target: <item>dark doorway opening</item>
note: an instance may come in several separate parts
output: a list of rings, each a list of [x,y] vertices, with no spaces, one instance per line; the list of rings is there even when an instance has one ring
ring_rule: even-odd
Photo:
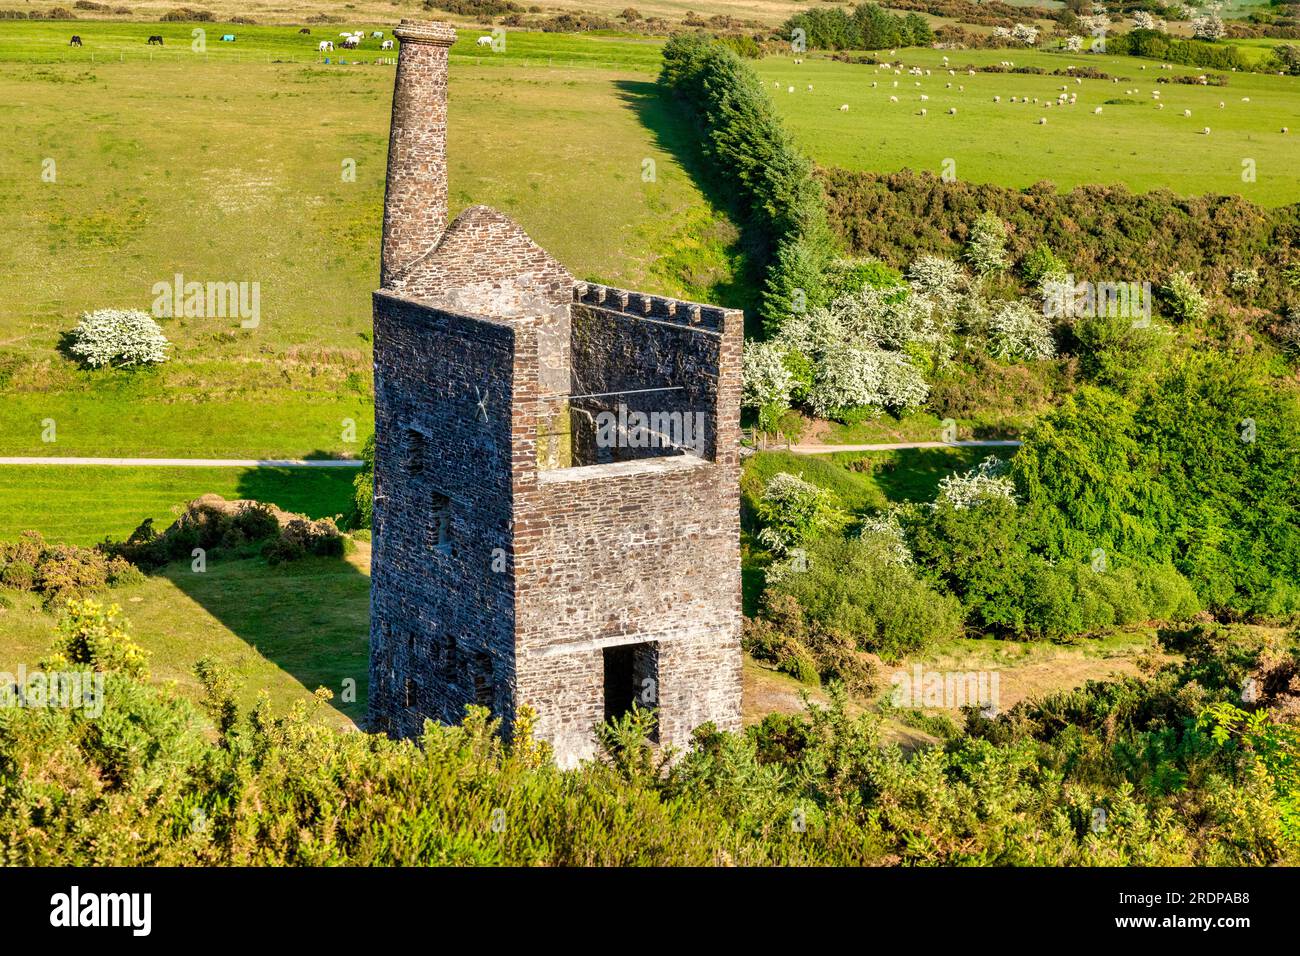
[[[605,648],[603,652],[604,684],[604,717],[606,721],[626,715],[635,705],[645,709],[658,709],[658,648],[654,641]],[[658,740],[657,719],[650,739]]]

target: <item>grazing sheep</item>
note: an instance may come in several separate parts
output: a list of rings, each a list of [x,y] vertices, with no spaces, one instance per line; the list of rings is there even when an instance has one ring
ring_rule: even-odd
[[[794,91],[794,87],[792,86],[788,86],[787,89],[787,93],[792,94]]]
[[[1099,107],[1095,107],[1093,111],[1094,115],[1098,115],[1102,114],[1103,110],[1101,106],[1097,106]]]
[[[1158,110],[1162,110],[1164,108],[1164,104],[1162,103],[1158,103],[1157,102],[1156,107]]]
[[[951,89],[952,85],[951,83],[948,83],[944,85],[946,89]]]
[[[1077,85],[1081,85],[1081,78],[1080,78],[1075,77],[1075,82]]]
[[[947,111],[949,115],[957,115],[957,110],[955,107],[951,107]]]
[[[925,102],[929,99],[928,95],[922,94],[919,96],[920,101]]]
[[[848,104],[842,104],[839,109],[842,112],[846,112],[850,109]]]
[[[1283,134],[1287,134],[1289,130],[1288,131],[1288,127],[1282,127],[1281,129],[1281,133]]]
[[[919,110],[919,115],[923,117],[927,115],[927,109],[923,108]]]
[[[964,85],[959,85],[958,88],[960,92],[964,92]]]
[[[1226,105],[1222,100],[1219,104],[1219,109],[1224,109]]]
[[[1041,117],[1038,121],[1039,126],[1040,125],[1046,125],[1047,121],[1046,117]]]
[[[807,89],[808,93],[813,91],[813,87],[812,83],[807,85]]]
[[[878,82],[874,81],[871,84],[871,88],[875,88],[877,87],[877,83]]]
[[[1210,126],[1209,128],[1208,126],[1203,128],[1201,132],[1205,135],[1209,135],[1211,131]]]
[[[892,103],[896,103],[899,101],[898,100],[897,96],[890,95],[889,100]]]
[[[995,95],[992,100],[996,103],[1000,103],[1000,96]]]
[[[1244,103],[1248,103],[1250,102],[1250,98],[1248,97],[1242,97],[1242,102]]]
[[[381,50],[392,50],[394,47],[394,42],[391,40],[383,40],[381,43]]]
[[[1183,116],[1186,117],[1190,117],[1192,114],[1190,109],[1185,109],[1183,112]]]

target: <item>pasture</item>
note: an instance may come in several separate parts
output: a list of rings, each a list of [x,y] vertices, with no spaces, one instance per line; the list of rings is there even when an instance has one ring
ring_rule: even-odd
[[[51,542],[90,546],[110,537],[123,541],[145,518],[152,518],[159,531],[171,523],[186,502],[209,492],[229,499],[250,498],[275,504],[286,510],[318,518],[345,514],[350,510],[354,469],[309,469],[81,466],[0,466],[0,540],[12,540],[25,530],[37,530]]]
[[[204,25],[209,39],[202,55],[189,49],[191,24],[0,22],[0,118],[13,133],[0,144],[0,198],[11,213],[0,233],[0,454],[214,455],[347,453],[339,423],[354,419],[358,446],[369,430],[370,292],[376,285],[393,66],[380,63],[376,40],[355,57],[340,50],[329,65],[319,62],[312,40],[291,28]],[[629,37],[511,36],[504,53],[477,50],[470,30],[453,49],[449,154],[452,212],[479,202],[508,212],[581,278],[694,298],[728,300],[738,262],[736,230],[702,193],[677,158],[689,143],[654,86],[658,45]],[[261,318],[254,329],[231,315],[163,320],[175,350],[171,364],[144,376],[79,372],[57,351],[82,310],[110,307],[151,309],[156,285],[180,274],[188,281],[258,283]],[[59,423],[59,444],[40,446],[38,424],[48,417]],[[144,42],[155,31],[165,37],[161,50]],[[214,39],[228,29],[240,37],[234,45]],[[65,45],[74,31],[84,39],[80,50]]]
[[[755,66],[797,141],[819,164],[889,172],[905,168],[942,173],[945,160],[954,160],[957,179],[1022,188],[1046,179],[1063,189],[1086,183],[1122,183],[1135,192],[1167,187],[1180,195],[1235,193],[1268,206],[1300,202],[1300,170],[1296,165],[1296,137],[1300,135],[1300,77],[1229,73],[1226,88],[1156,82],[1158,77],[1206,72],[1182,66],[1162,71],[1158,62],[1126,57],[998,50],[949,51],[951,77],[943,66],[943,51],[905,48],[894,59],[932,72],[926,77],[809,54],[798,66],[790,56],[759,60]],[[1021,74],[964,73],[964,66],[996,64],[1004,60],[1051,69],[1092,67],[1119,78],[1119,82]],[[1078,96],[1076,105],[1045,107],[1064,87]],[[1151,90],[1158,90],[1165,108],[1157,110]],[[1243,179],[1246,168],[1254,168],[1254,181]]]

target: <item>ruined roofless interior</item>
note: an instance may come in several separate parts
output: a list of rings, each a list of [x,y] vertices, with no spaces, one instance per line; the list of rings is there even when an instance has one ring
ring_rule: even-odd
[[[482,205],[466,209],[448,226],[446,149],[448,49],[456,37],[448,24],[404,20],[394,33],[401,42],[394,93],[383,229],[381,288],[374,296],[376,420],[370,682],[370,726],[400,736],[419,735],[426,719],[459,723],[470,703],[487,707],[509,727],[517,708],[528,704],[537,714],[536,735],[551,743],[562,766],[595,754],[594,726],[637,705],[657,709],[656,740],[682,748],[702,723],[735,731],[741,720],[739,493],[741,312],[579,282],[506,216]]]

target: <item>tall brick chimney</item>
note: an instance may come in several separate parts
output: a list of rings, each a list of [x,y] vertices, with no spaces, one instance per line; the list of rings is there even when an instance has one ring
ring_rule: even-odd
[[[455,40],[455,31],[448,23],[403,19],[393,33],[401,42],[394,90],[387,169],[381,260],[381,288],[388,288],[414,261],[435,247],[446,227],[448,216],[448,189],[446,159],[447,81],[447,50]]]

